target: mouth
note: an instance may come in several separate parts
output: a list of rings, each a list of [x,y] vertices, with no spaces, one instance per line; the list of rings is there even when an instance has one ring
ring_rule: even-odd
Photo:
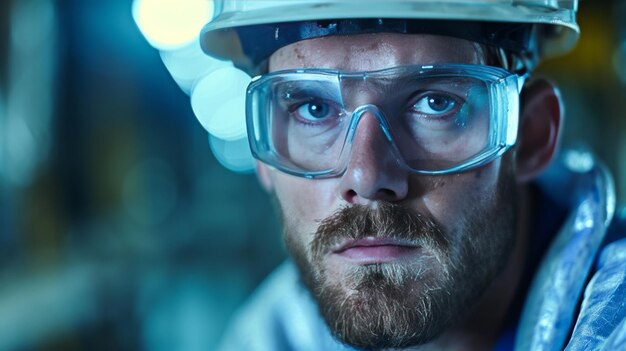
[[[367,237],[367,238],[355,240],[350,240],[343,243],[337,249],[332,251],[333,256],[343,259],[355,264],[365,265],[388,262],[405,258],[417,254],[422,247],[408,241],[389,238],[383,238]]]

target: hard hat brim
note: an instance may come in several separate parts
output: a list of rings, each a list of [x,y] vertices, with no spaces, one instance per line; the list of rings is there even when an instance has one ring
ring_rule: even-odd
[[[389,0],[363,3],[356,3],[352,1],[332,2],[320,4],[295,2],[290,4],[273,6],[252,11],[234,11],[222,13],[203,28],[200,38],[202,48],[207,54],[221,59],[230,60],[240,67],[248,67],[253,64],[244,53],[236,29],[240,27],[272,23],[307,21],[316,20],[363,18],[391,18],[457,21],[498,22],[525,23],[543,25],[550,28],[551,35],[543,40],[540,48],[542,56],[553,56],[567,52],[574,46],[579,34],[579,29],[575,19],[575,11],[536,6],[514,6],[509,2],[491,2],[481,5],[456,1],[452,3],[441,1],[422,1],[418,3],[406,1]]]

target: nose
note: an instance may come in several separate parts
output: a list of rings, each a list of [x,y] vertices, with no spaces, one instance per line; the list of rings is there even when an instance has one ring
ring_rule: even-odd
[[[409,183],[409,173],[402,165],[392,150],[392,146],[387,139],[376,116],[370,112],[365,112],[360,119],[352,141],[351,154],[347,168],[340,181],[340,190],[342,198],[349,203],[354,204],[369,205],[377,201],[399,202],[407,198]]]

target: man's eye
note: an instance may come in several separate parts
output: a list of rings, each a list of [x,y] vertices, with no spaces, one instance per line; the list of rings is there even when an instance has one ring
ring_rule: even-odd
[[[312,101],[299,105],[294,111],[297,116],[298,117],[308,122],[318,122],[322,120],[330,117],[337,116],[340,114],[335,107],[326,102],[318,101]]]
[[[458,99],[447,94],[437,93],[430,93],[422,96],[412,107],[412,111],[424,115],[434,117],[445,115],[458,108],[459,103]]]

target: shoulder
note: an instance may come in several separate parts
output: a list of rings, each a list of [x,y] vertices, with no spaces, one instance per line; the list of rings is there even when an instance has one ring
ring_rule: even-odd
[[[607,244],[626,238],[626,205],[624,207],[616,211],[616,213],[612,220],[610,225],[608,228],[604,243]]]
[[[593,275],[585,289],[584,297],[578,318],[568,345],[568,349],[577,350],[600,349],[613,350],[624,349],[624,336],[626,332],[626,307],[624,303],[626,296],[626,209],[617,212],[608,229],[603,245],[600,250]]]
[[[330,348],[319,348],[325,346],[336,345],[319,314],[315,303],[304,286],[300,282],[297,270],[291,261],[286,261],[273,271],[264,281],[235,315],[226,330],[219,349],[223,351],[242,350],[258,351],[289,350],[330,350]]]

